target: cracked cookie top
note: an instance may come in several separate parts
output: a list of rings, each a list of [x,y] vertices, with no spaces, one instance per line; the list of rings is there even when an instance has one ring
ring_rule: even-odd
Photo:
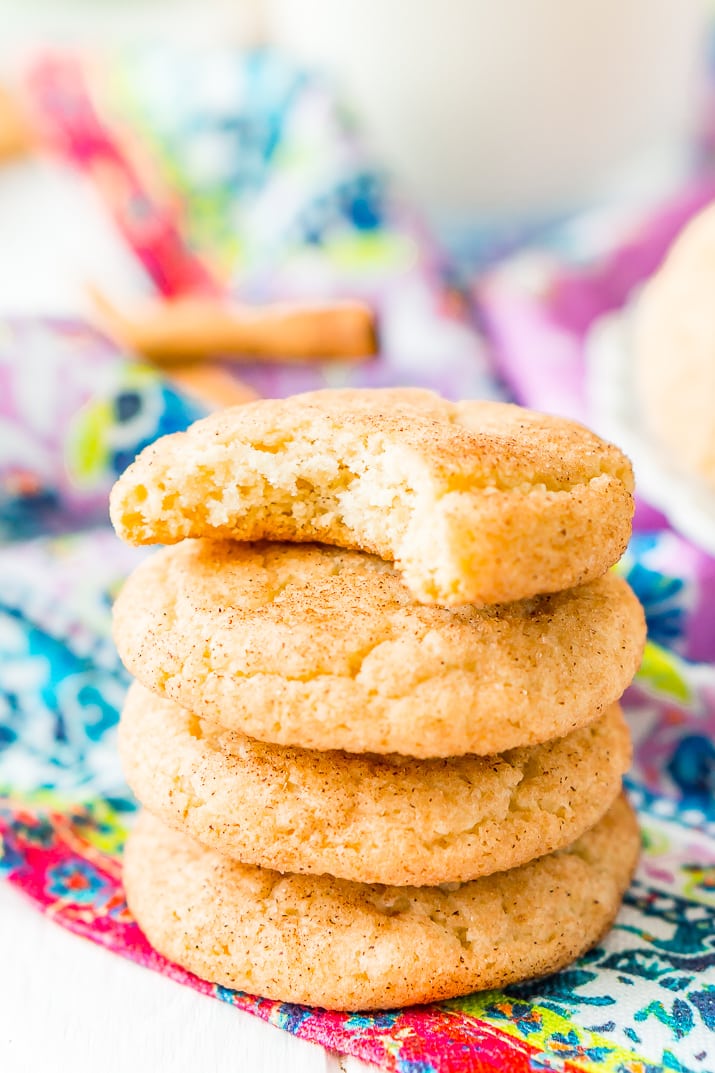
[[[123,662],[140,681],[201,716],[264,741],[310,748],[413,755],[417,757],[488,754],[553,738],[585,724],[621,695],[638,667],[645,636],[644,612],[626,583],[612,574],[571,590],[500,606],[444,608],[417,603],[392,565],[366,554],[318,545],[199,541],[187,541],[154,554],[130,576],[115,605],[115,637]]]
[[[128,694],[119,729],[120,754],[127,780],[142,804],[169,824],[234,859],[284,871],[334,875],[359,882],[423,885],[462,882],[507,869],[567,845],[598,821],[618,795],[631,755],[630,735],[617,704],[587,726],[551,742],[487,757],[471,756],[424,760],[330,751],[326,752],[266,744],[203,719],[134,683]]]

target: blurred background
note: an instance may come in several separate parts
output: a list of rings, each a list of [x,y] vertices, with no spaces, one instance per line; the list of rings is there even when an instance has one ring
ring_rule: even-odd
[[[10,74],[42,46],[116,47],[150,41],[188,45],[271,46],[298,63],[326,75],[339,99],[351,108],[377,158],[391,170],[440,235],[461,251],[485,229],[530,223],[583,206],[600,197],[637,192],[642,196],[667,187],[686,165],[704,112],[710,7],[706,0],[588,0],[576,6],[563,0],[508,0],[496,5],[487,0],[454,0],[448,6],[435,0],[214,0],[199,4],[193,0],[31,0],[22,4],[2,0],[0,58]]]

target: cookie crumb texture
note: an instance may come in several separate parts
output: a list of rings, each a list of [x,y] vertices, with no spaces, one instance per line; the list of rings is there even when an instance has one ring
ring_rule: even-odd
[[[574,422],[495,402],[471,401],[454,404],[420,389],[322,391],[279,400],[261,400],[219,412],[146,448],[115,485],[111,498],[111,517],[119,535],[135,544],[174,543],[188,537],[314,541],[366,551],[397,564],[410,591],[422,602],[449,605],[504,602],[568,588],[603,574],[625,551],[633,512],[631,464],[619,450]]]
[[[441,608],[417,604],[390,563],[360,553],[312,545],[187,541],[159,552],[134,571],[116,602],[114,636],[124,664],[143,684],[205,718],[264,741],[307,748],[404,754],[421,758],[493,753],[558,737],[589,722],[622,694],[638,667],[645,637],[644,611],[625,582],[611,574],[576,589],[501,606]]]
[[[165,956],[205,979],[272,999],[346,1010],[389,1008],[442,1000],[476,990],[494,988],[556,971],[594,945],[611,926],[638,859],[639,835],[633,811],[622,796],[595,828],[566,849],[513,870],[459,885],[415,888],[356,884],[333,878],[285,874],[236,863],[167,828],[148,814],[143,814],[126,844],[124,880],[129,907],[152,945]]]
[[[127,780],[141,803],[165,822],[218,851],[243,862],[293,872],[334,875],[359,882],[422,885],[465,881],[519,865],[568,844],[599,820],[617,797],[631,757],[630,735],[617,705],[585,728],[545,745],[514,750],[496,756],[424,761],[289,748],[261,743],[199,719],[170,701],[156,697],[135,683],[129,694],[119,729],[120,753]]]

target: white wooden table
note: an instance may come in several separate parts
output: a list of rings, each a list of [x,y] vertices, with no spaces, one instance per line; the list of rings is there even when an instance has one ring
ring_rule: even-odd
[[[125,960],[49,921],[7,883],[0,882],[0,1070],[4,1073],[99,1073],[261,1073],[356,1073],[376,1068],[325,1051],[322,1047],[298,1039],[254,1017]]]

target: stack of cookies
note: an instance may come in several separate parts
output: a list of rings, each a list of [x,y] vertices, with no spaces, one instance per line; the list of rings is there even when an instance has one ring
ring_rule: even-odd
[[[114,487],[111,516],[120,535],[133,543],[167,543],[129,578],[115,608],[115,636],[123,660],[135,677],[119,727],[126,776],[145,809],[130,837],[125,856],[125,892],[137,921],[158,951],[204,978],[271,998],[341,1009],[381,1008],[433,1001],[554,971],[594,944],[611,925],[635,865],[639,841],[635,819],[620,789],[630,758],[630,739],[617,702],[638,666],[644,639],[643,613],[627,585],[608,570],[625,548],[632,519],[631,468],[619,450],[571,422],[491,402],[450,403],[422,390],[322,391],[285,400],[263,400],[221,412],[147,448]]]

